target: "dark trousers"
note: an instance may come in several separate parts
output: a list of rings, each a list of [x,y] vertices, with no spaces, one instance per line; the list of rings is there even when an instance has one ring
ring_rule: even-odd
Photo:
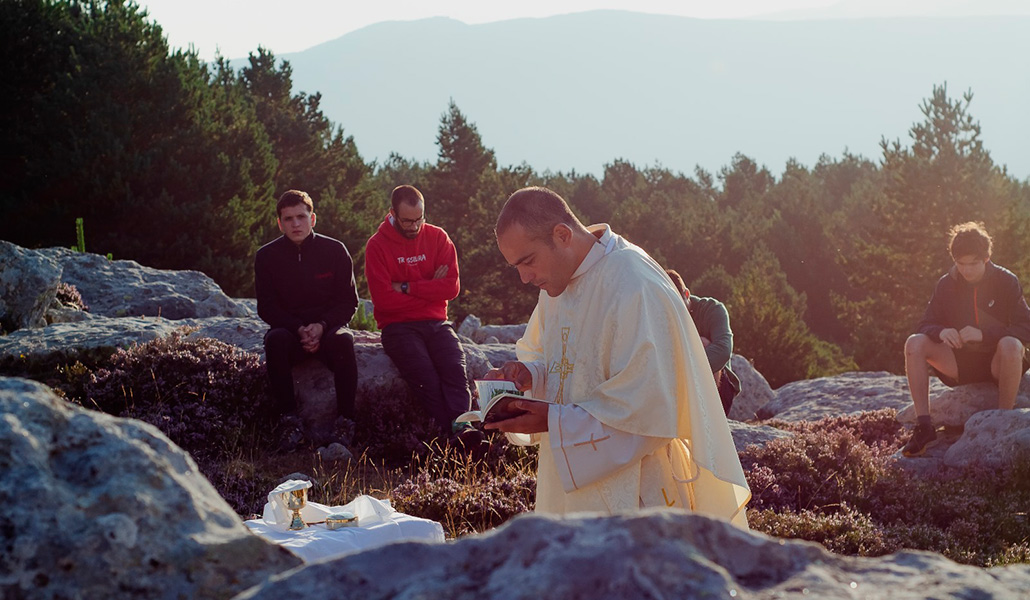
[[[717,388],[724,411],[727,417],[730,411],[737,392],[729,377],[723,369],[715,373]]]
[[[452,324],[445,321],[415,321],[387,325],[382,332],[381,337],[383,348],[430,415],[445,434],[452,433],[452,422],[456,417],[470,409],[471,399],[466,376],[466,363],[462,347]]]
[[[323,333],[318,351],[312,355],[304,350],[296,333],[284,328],[276,328],[268,331],[264,338],[266,363],[272,393],[276,403],[276,410],[281,414],[289,413],[296,409],[292,371],[292,365],[305,356],[314,356],[320,360],[333,372],[337,399],[337,413],[353,421],[357,380],[357,367],[354,349],[353,334],[342,328],[334,333]]]

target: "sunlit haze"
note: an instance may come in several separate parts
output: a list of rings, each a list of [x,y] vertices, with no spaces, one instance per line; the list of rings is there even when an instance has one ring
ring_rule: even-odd
[[[420,19],[438,16],[450,17],[468,24],[484,23],[514,18],[539,17],[601,9],[611,9],[702,18],[741,18],[799,9],[827,7],[835,4],[835,0],[726,0],[719,2],[700,0],[528,0],[518,2],[391,0],[368,2],[325,0],[251,0],[245,3],[222,0],[150,0],[139,3],[161,25],[172,47],[196,49],[202,59],[211,60],[218,52],[227,59],[244,57],[261,45],[278,54],[300,51],[377,22]]]

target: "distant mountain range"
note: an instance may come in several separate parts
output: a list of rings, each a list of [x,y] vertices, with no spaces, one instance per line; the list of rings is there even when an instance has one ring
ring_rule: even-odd
[[[922,118],[918,105],[945,81],[953,99],[973,89],[972,115],[980,121],[985,148],[1019,180],[1030,175],[1030,16],[797,20],[705,20],[614,11],[595,12],[471,25],[445,18],[376,24],[298,53],[280,55],[293,65],[295,91],[322,92],[324,113],[353,137],[365,159],[384,159],[391,152],[419,160],[435,160],[437,128],[451,98],[475,125],[502,165],[527,163],[537,170],[601,173],[605,164],[619,158],[690,173],[696,165],[715,173],[740,151],[779,174],[790,156],[811,167],[823,153],[839,157],[845,149],[877,160],[881,136],[908,143],[908,129]]]

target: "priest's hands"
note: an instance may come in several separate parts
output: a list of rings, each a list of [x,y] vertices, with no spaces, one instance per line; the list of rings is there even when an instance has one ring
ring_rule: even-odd
[[[517,389],[524,392],[528,390],[532,387],[532,374],[524,363],[516,361],[507,361],[498,369],[492,369],[485,374],[484,379],[501,379],[513,381]]]
[[[509,433],[517,433],[528,434],[548,432],[548,417],[550,403],[527,399],[512,401],[511,408],[526,411],[515,417],[501,421],[486,423],[484,429],[491,429]]]

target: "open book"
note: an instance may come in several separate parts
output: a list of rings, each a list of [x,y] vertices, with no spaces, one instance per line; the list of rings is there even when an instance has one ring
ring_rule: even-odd
[[[524,394],[516,389],[514,382],[507,380],[476,380],[475,384],[479,394],[479,405],[483,407],[480,411],[475,410],[464,413],[456,418],[455,422],[482,422],[487,423],[509,419],[525,412],[524,410],[514,408],[510,405],[514,400],[524,399]]]

